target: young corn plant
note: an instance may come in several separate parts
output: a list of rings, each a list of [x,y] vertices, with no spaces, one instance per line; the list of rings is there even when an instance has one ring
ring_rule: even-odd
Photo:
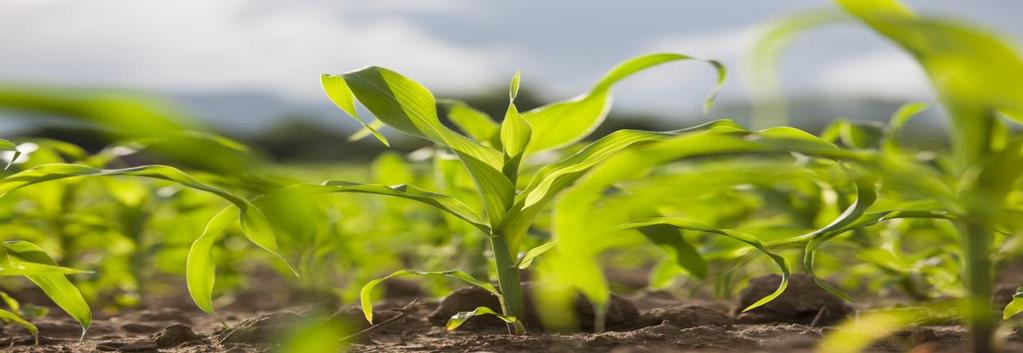
[[[1023,77],[1023,61],[1017,47],[982,29],[946,20],[922,17],[895,0],[852,1],[837,0],[844,11],[908,53],[919,63],[929,78],[950,119],[952,155],[947,167],[942,169],[945,193],[925,194],[938,203],[946,218],[952,220],[957,228],[962,261],[963,298],[958,311],[970,326],[974,352],[990,352],[994,350],[993,337],[998,324],[990,303],[994,285],[994,246],[999,238],[1010,238],[1019,229],[1013,219],[1018,207],[1011,197],[1016,190],[1021,174],[1021,136],[1009,124],[1023,120],[1023,88],[1018,83]],[[1004,318],[1017,313],[1018,303],[1004,309]]]
[[[498,287],[461,271],[426,272],[402,270],[363,286],[361,302],[367,320],[372,321],[371,290],[382,281],[400,275],[428,275],[452,277],[485,289],[500,298],[502,313],[483,308],[456,315],[449,325],[452,329],[469,317],[480,315],[497,315],[508,323],[511,333],[521,333],[525,329],[519,319],[525,317],[524,296],[519,272],[553,244],[545,244],[529,250],[520,258],[527,231],[551,200],[580,176],[600,162],[632,146],[667,139],[681,132],[655,132],[621,130],[588,144],[560,161],[541,167],[529,181],[523,179],[523,164],[530,163],[529,157],[542,152],[558,150],[581,141],[604,120],[611,105],[611,88],[619,81],[642,70],[665,63],[695,59],[683,54],[660,53],[641,56],[626,61],[611,70],[586,93],[573,99],[554,103],[521,113],[514,104],[519,89],[520,75],[516,73],[510,83],[508,109],[500,123],[463,105],[454,102],[451,120],[464,134],[454,131],[441,121],[437,112],[438,100],[422,85],[391,70],[379,67],[370,67],[338,75],[322,75],[321,80],[326,94],[338,107],[363,125],[365,133],[374,136],[386,145],[388,141],[377,129],[387,126],[409,135],[430,141],[453,154],[472,178],[477,195],[447,195],[406,184],[392,185],[364,184],[341,181],[327,181],[315,188],[325,193],[340,192],[366,193],[411,199],[433,206],[475,227],[489,239],[497,274]],[[719,75],[717,85],[705,101],[707,109],[712,103],[717,89],[727,76],[724,69],[718,62],[709,60]],[[363,119],[356,108],[357,100],[378,119],[371,123]]]
[[[161,102],[128,94],[113,92],[84,92],[77,90],[0,85],[0,109],[22,112],[43,113],[81,122],[102,128],[112,139],[136,149],[143,149],[162,159],[181,165],[192,166],[195,171],[214,172],[213,176],[202,172],[202,180],[177,168],[165,165],[146,165],[123,168],[103,168],[104,162],[86,159],[79,163],[52,162],[32,166],[0,180],[0,197],[21,188],[53,181],[98,177],[120,177],[148,179],[175,185],[211,195],[230,204],[210,220],[201,234],[190,246],[186,260],[185,272],[189,293],[195,303],[205,312],[215,314],[212,298],[216,269],[213,250],[229,227],[237,223],[249,241],[282,261],[292,273],[298,274],[280,254],[273,227],[264,213],[251,201],[217,184],[237,186],[244,191],[264,191],[282,186],[273,180],[254,177],[252,172],[259,164],[245,146],[224,137],[204,132],[200,126],[180,122],[182,115]],[[58,147],[61,154],[73,149]],[[3,143],[0,149],[9,150],[11,146]]]
[[[78,322],[83,329],[82,333],[83,337],[91,324],[92,317],[90,309],[79,291],[65,275],[80,274],[86,272],[70,268],[60,266],[39,247],[33,243],[22,241],[13,240],[0,243],[0,276],[20,276],[26,278],[38,287],[59,307]],[[38,343],[38,328],[20,315],[20,305],[5,294],[0,292],[6,304],[12,310],[0,309],[0,322],[11,322],[23,327],[35,337]]]
[[[80,292],[66,277],[65,275],[85,273],[82,271],[60,266],[38,246],[30,242],[15,240],[0,242],[0,277],[19,276],[26,278],[37,286],[56,304],[79,323],[83,330],[83,337],[91,322],[91,312]],[[10,310],[0,309],[0,322],[17,324],[29,331],[38,342],[38,328],[22,316],[19,303],[5,293],[0,292],[0,296]],[[0,139],[0,151],[11,152],[7,167],[17,161],[21,153],[17,146],[9,141]]]

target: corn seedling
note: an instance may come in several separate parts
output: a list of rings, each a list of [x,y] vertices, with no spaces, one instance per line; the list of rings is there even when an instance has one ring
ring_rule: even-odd
[[[633,145],[666,139],[674,134],[624,130],[598,140],[560,161],[541,168],[528,182],[520,179],[521,164],[536,153],[563,148],[581,140],[602,122],[610,106],[610,91],[615,83],[635,73],[660,64],[694,58],[678,54],[652,54],[631,59],[614,68],[588,92],[574,99],[555,103],[520,113],[514,103],[521,77],[516,73],[509,87],[509,104],[504,119],[498,123],[481,114],[462,115],[452,121],[467,134],[458,133],[442,123],[437,113],[437,101],[429,91],[421,85],[393,71],[378,67],[371,67],[339,75],[323,75],[322,82],[325,92],[336,105],[363,125],[367,132],[386,144],[387,140],[376,130],[384,124],[403,133],[428,140],[454,154],[473,180],[479,200],[468,200],[427,190],[411,185],[373,185],[336,181],[325,181],[319,188],[326,192],[344,192],[367,193],[412,199],[435,207],[473,226],[489,238],[498,277],[498,289],[459,271],[431,272],[399,271],[385,278],[408,274],[449,276],[483,287],[501,299],[502,309],[501,317],[507,320],[525,317],[519,270],[550,246],[528,251],[522,260],[517,257],[529,227],[547,203],[575,179],[600,162]],[[372,281],[363,288],[362,303],[367,319],[372,321],[372,306],[369,295],[378,281]],[[356,109],[355,101],[361,102],[378,120],[366,122]],[[725,79],[725,70],[717,62],[709,61],[718,71],[718,85]],[[509,324],[509,332],[522,332],[521,325]],[[707,100],[708,108],[714,97],[713,91]],[[493,314],[478,309],[475,314]]]

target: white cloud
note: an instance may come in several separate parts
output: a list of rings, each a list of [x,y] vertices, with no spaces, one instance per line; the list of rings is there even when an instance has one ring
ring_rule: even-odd
[[[313,6],[276,7],[271,11],[250,11],[252,2],[239,0],[149,2],[104,0],[84,2],[23,1],[7,4],[0,14],[0,43],[5,49],[0,61],[0,75],[3,79],[61,84],[82,84],[169,90],[236,89],[264,90],[300,98],[319,98],[318,74],[325,72],[341,72],[372,64],[392,67],[439,90],[455,90],[478,87],[480,81],[501,80],[499,68],[516,59],[514,49],[498,46],[479,48],[461,47],[436,39],[404,18],[383,13],[369,19],[360,18],[357,25],[338,13]],[[458,1],[444,1],[445,5],[437,10],[458,8]]]
[[[818,82],[820,88],[831,94],[860,95],[900,98],[919,99],[932,98],[933,94],[924,71],[909,55],[892,49],[872,51],[837,62],[828,66],[821,70]]]
[[[706,58],[712,58],[724,60],[740,58],[751,48],[760,32],[760,26],[749,26],[717,32],[696,34],[685,34],[659,38],[647,45],[651,50],[671,51],[680,52]]]
[[[377,10],[392,11],[422,12],[425,13],[444,13],[449,14],[453,13],[466,14],[470,13],[475,9],[474,5],[478,3],[468,0],[389,0],[385,1],[368,1],[364,5]]]

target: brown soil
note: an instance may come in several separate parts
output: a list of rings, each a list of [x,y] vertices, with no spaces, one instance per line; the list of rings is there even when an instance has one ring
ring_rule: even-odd
[[[824,333],[832,329],[827,325],[844,315],[854,313],[854,309],[820,295],[797,278],[785,294],[768,307],[737,316],[732,305],[717,302],[676,300],[663,293],[648,293],[617,299],[620,319],[610,331],[599,333],[556,333],[534,332],[519,336],[508,335],[501,325],[483,321],[452,332],[445,330],[439,316],[446,308],[435,302],[423,301],[407,306],[412,299],[387,299],[375,309],[377,325],[349,338],[351,352],[616,352],[811,352]],[[274,338],[285,328],[311,315],[310,305],[252,312],[239,309],[240,305],[227,305],[222,317],[230,328],[226,329],[214,318],[188,305],[169,304],[164,307],[121,312],[113,316],[96,318],[84,340],[78,340],[81,332],[75,323],[55,309],[49,317],[36,320],[40,330],[39,346],[34,345],[31,336],[19,328],[7,326],[0,333],[0,352],[271,352]],[[901,332],[873,347],[874,352],[964,352],[966,329],[955,325],[922,327]],[[333,317],[362,323],[359,308],[348,306],[337,311]],[[767,278],[757,281],[739,297],[739,302],[776,283]],[[1015,333],[1009,337],[1005,352],[1023,352],[1023,336]],[[457,306],[472,305],[479,301],[488,306],[490,298],[473,295]],[[452,305],[450,297],[444,305]]]

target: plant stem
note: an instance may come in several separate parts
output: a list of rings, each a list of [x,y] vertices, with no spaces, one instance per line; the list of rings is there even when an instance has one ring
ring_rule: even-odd
[[[525,310],[524,299],[519,270],[515,263],[515,256],[510,251],[504,238],[500,236],[490,237],[492,249],[494,253],[498,276],[498,280],[499,288],[503,298],[501,302],[503,314],[509,316],[513,316],[521,322],[525,321]],[[515,325],[509,324],[508,329],[510,334],[523,334],[521,327]]]
[[[974,353],[989,353],[994,352],[993,341],[994,334],[997,324],[997,320],[991,307],[990,302],[993,291],[993,267],[990,252],[990,246],[993,233],[987,222],[971,219],[966,222],[962,236],[965,266],[964,271],[965,286],[967,291],[964,313],[970,326]]]

